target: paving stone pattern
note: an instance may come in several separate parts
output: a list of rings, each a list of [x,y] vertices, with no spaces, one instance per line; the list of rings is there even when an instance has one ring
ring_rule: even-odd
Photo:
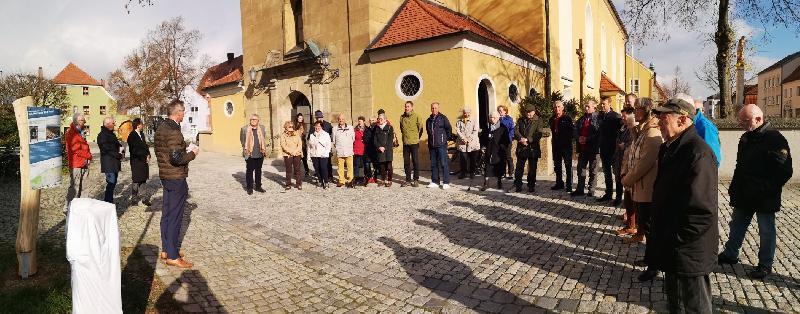
[[[636,313],[663,312],[666,308],[662,277],[643,284],[635,279],[641,269],[631,265],[643,256],[644,246],[626,244],[613,232],[620,227],[622,210],[596,203],[593,198],[571,198],[562,191],[550,192],[551,179],[540,180],[536,193],[505,193],[494,188],[484,192],[466,191],[467,180],[456,180],[450,190],[392,186],[388,188],[320,189],[307,182],[302,190],[283,191],[282,163],[266,161],[263,185],[267,192],[248,196],[243,188],[245,162],[240,158],[205,152],[190,165],[190,197],[185,217],[183,248],[195,269],[183,271],[159,263],[161,194],[155,164],[146,190],[153,194],[153,207],[128,206],[130,175],[126,164],[116,191],[122,247],[136,247],[155,267],[155,275],[168,285],[169,296],[181,302],[186,312],[421,312],[569,312]],[[773,275],[762,281],[749,279],[746,274],[757,261],[757,224],[751,224],[738,265],[719,267],[711,277],[715,306],[722,312],[800,312],[800,289],[798,285],[800,225],[800,186],[786,187],[783,210],[778,215],[778,248]],[[43,237],[63,241],[63,188],[44,191],[40,229]],[[19,191],[6,184],[2,188],[9,191],[0,218],[0,241],[13,243],[16,231]],[[731,210],[727,204],[726,183],[719,184],[721,242],[726,239]],[[104,181],[95,168],[90,175],[95,183]],[[100,185],[92,187],[94,195],[101,198]]]

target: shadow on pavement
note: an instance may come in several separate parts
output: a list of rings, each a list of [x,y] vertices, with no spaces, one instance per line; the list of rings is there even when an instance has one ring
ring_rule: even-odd
[[[377,240],[393,250],[396,258],[408,275],[420,285],[432,291],[444,300],[432,300],[425,304],[425,308],[436,311],[441,311],[446,304],[447,299],[456,301],[468,308],[484,312],[509,312],[514,313],[527,309],[540,309],[540,308],[521,298],[492,284],[475,277],[470,267],[452,258],[418,247],[406,247],[391,238],[382,237]]]
[[[168,313],[176,312],[177,311],[165,305],[175,302],[181,308],[177,312],[207,312],[211,307],[217,310],[213,312],[225,313],[226,311],[214,294],[210,290],[207,281],[203,275],[197,270],[190,269],[182,272],[180,276],[167,286],[156,302],[156,308],[159,312]]]

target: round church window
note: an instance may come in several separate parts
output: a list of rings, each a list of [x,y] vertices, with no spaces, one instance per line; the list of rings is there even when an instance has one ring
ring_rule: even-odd
[[[423,88],[423,82],[418,72],[410,71],[406,71],[401,74],[398,78],[396,84],[396,90],[397,94],[401,99],[406,100],[412,100],[416,98],[421,92]]]

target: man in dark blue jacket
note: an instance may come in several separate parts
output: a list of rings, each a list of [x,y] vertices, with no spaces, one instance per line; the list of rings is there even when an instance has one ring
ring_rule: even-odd
[[[620,114],[614,111],[611,105],[610,97],[604,95],[601,99],[601,110],[599,113],[600,126],[599,141],[599,151],[604,175],[605,187],[605,192],[603,196],[597,199],[598,202],[604,202],[612,199],[614,188],[613,184],[616,184],[616,193],[615,206],[621,203],[622,195],[621,177],[613,177],[612,165],[614,164],[614,154],[616,150],[616,143],[622,123],[622,118]]]
[[[509,143],[513,142],[513,137],[515,133],[515,126],[514,119],[508,113],[508,109],[505,105],[501,105],[497,107],[497,111],[500,117],[500,123],[506,127],[509,133]],[[506,158],[507,158],[506,163],[508,170],[506,178],[511,180],[511,176],[515,173],[514,168],[513,156],[511,155],[512,146],[510,143],[507,147]]]
[[[598,115],[595,111],[597,103],[593,100],[588,100],[584,106],[585,114],[579,119],[575,125],[574,137],[577,141],[576,145],[578,153],[578,166],[577,170],[578,178],[578,182],[574,191],[569,194],[572,196],[580,196],[585,195],[584,189],[586,188],[586,175],[584,172],[588,166],[589,177],[588,188],[588,194],[590,197],[594,195],[594,191],[596,187],[596,172],[598,148],[599,128],[599,122]]]
[[[448,140],[452,132],[452,127],[447,117],[439,112],[439,103],[435,102],[431,104],[431,115],[426,121],[425,125],[428,136],[428,145],[431,164],[432,175],[431,176],[432,180],[428,188],[438,187],[440,183],[440,172],[441,170],[442,183],[441,187],[448,190],[450,181],[449,174],[449,161],[447,151]]]

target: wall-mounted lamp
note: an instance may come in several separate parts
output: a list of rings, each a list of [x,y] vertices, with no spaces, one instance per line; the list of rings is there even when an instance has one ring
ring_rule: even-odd
[[[250,82],[251,84],[255,84],[256,79],[258,70],[254,69],[256,68],[251,68],[249,71],[249,76]]]
[[[339,77],[339,69],[330,69],[330,58],[331,54],[326,47],[322,52],[317,58],[317,63],[322,67],[322,73],[323,77],[326,72],[330,73],[330,81],[338,77]]]

